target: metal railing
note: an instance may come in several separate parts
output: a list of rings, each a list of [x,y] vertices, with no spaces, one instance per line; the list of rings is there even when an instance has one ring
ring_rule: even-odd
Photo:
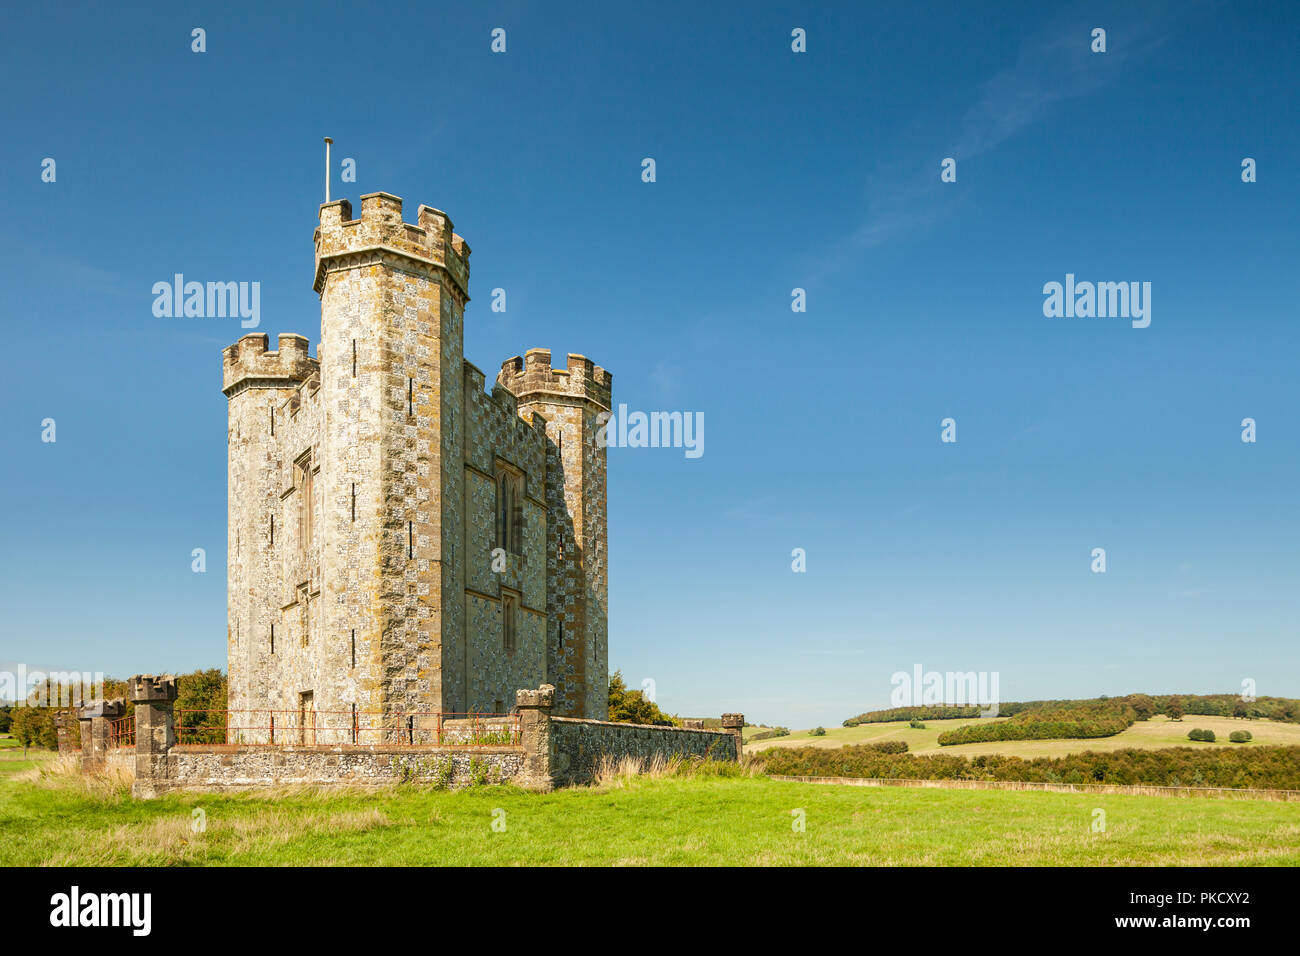
[[[135,717],[131,715],[111,721],[109,725],[109,749],[135,746],[136,740]]]
[[[436,746],[483,747],[514,746],[520,743],[519,714],[414,712],[402,714],[362,711],[177,709],[174,713],[177,746]]]

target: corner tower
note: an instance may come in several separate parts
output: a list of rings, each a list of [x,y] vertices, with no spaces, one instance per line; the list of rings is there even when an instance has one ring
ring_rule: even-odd
[[[550,350],[534,349],[504,362],[497,381],[516,396],[520,410],[533,410],[545,420],[547,437],[546,497],[547,511],[547,675],[556,688],[555,714],[606,720],[608,712],[608,611],[606,449],[597,442],[601,413],[611,412],[612,374],[580,354],[568,354],[566,369],[552,369]]]
[[[274,626],[282,620],[278,609],[283,605],[282,568],[272,546],[275,536],[274,520],[282,494],[282,445],[293,428],[284,410],[298,398],[303,388],[317,385],[318,360],[308,354],[308,340],[296,334],[280,334],[277,350],[269,350],[267,334],[247,334],[223,351],[222,386],[228,401],[228,513],[227,572],[228,604],[228,706],[233,710],[290,706],[272,695],[285,678],[274,652]],[[310,567],[293,569],[296,579],[310,578]]]
[[[441,211],[420,205],[416,225],[402,222],[402,200],[383,192],[361,198],[361,216],[353,219],[351,203],[344,199],[322,205],[315,237],[315,290],[321,297],[320,374],[324,398],[319,453],[323,483],[322,531],[327,545],[322,556],[324,632],[339,637],[339,663],[355,673],[353,699],[360,708],[393,714],[454,709],[444,699],[443,675],[447,661],[463,659],[463,584],[456,569],[455,544],[463,538],[462,465],[464,449],[462,408],[463,312],[468,299],[469,248]]]

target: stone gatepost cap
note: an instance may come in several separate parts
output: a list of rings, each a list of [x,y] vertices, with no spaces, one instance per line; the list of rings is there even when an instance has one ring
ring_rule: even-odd
[[[84,706],[80,712],[80,719],[89,719],[100,717],[114,719],[122,716],[126,704],[121,700],[94,701]]]
[[[553,685],[543,684],[537,689],[519,689],[516,693],[516,703],[518,707],[529,708],[541,708],[553,706],[555,689]]]
[[[729,729],[739,729],[744,727],[744,718],[743,714],[735,713],[722,714],[721,721],[723,727]]]
[[[169,675],[136,675],[129,680],[130,696],[134,703],[150,703],[175,701],[177,694],[176,677]]]

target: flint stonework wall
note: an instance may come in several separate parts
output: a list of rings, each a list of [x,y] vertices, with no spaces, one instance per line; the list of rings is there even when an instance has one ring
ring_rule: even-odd
[[[548,684],[515,692],[516,719],[443,721],[441,745],[429,745],[431,727],[409,726],[409,745],[326,745],[303,740],[268,746],[178,744],[175,729],[176,680],[170,676],[136,675],[127,682],[134,707],[136,747],[106,749],[108,720],[124,707],[121,701],[95,703],[81,710],[79,722],[90,756],[82,758],[84,771],[134,762],[133,795],[147,799],[175,789],[201,790],[251,789],[290,784],[314,785],[377,786],[408,781],[452,785],[511,782],[538,791],[591,780],[603,761],[635,757],[648,764],[656,758],[693,757],[725,761],[739,760],[743,714],[723,714],[721,730],[641,725],[552,716],[556,688]]]
[[[481,748],[470,751],[441,748],[370,748],[366,747],[308,748],[257,747],[209,749],[174,748],[167,756],[165,779],[155,780],[155,790],[184,789],[219,791],[262,788],[284,785],[386,786],[404,782],[435,783],[445,781],[455,787],[469,785],[477,776],[493,784],[513,779],[524,765],[521,748]]]
[[[550,723],[551,777],[556,786],[589,782],[603,759],[618,760],[631,756],[648,762],[657,757],[694,757],[733,762],[737,759],[735,736],[730,732],[552,717]]]

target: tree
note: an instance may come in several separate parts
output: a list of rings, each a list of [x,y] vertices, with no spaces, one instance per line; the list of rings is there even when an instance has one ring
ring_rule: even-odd
[[[1165,712],[1170,720],[1181,721],[1185,715],[1184,707],[1180,698],[1175,697],[1170,699],[1165,708]]]
[[[14,708],[11,726],[11,730],[23,749],[25,757],[29,747],[43,747],[49,749],[57,749],[57,734],[53,720],[53,711],[47,708],[23,706]]]
[[[628,690],[620,670],[610,675],[608,704],[610,721],[646,724],[662,723],[670,726],[678,724],[676,719],[662,712],[655,702],[646,699],[640,690]]]
[[[1145,721],[1155,714],[1155,707],[1151,698],[1145,694],[1134,694],[1129,698],[1129,702],[1135,712],[1137,721]]]
[[[1234,702],[1232,716],[1235,718],[1248,718],[1248,709],[1246,703],[1239,699]]]

